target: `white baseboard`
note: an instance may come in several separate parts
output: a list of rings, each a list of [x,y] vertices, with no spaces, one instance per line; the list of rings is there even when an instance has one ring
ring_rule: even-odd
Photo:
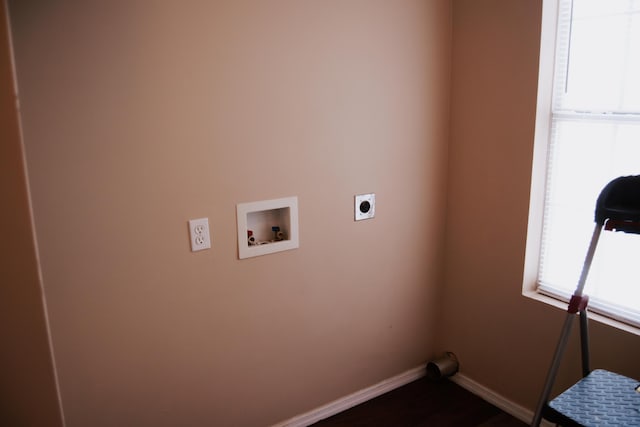
[[[294,417],[274,425],[271,427],[305,427],[336,414],[351,408],[418,379],[426,376],[426,364],[412,369],[388,379],[382,381],[376,384],[331,402],[308,412]]]
[[[478,396],[507,413],[529,425],[534,417],[534,412],[515,403],[474,381],[462,374],[458,373],[451,377],[450,380],[465,389]],[[546,427],[551,427],[555,425],[543,420],[540,425]]]
[[[425,376],[426,372],[426,364],[425,364],[378,383],[367,388],[363,389],[305,413],[276,424],[271,427],[305,427],[336,414],[351,408]],[[450,376],[451,381],[525,423],[529,424],[533,418],[533,412],[511,401],[460,373]],[[543,420],[540,426],[551,427],[554,425]]]

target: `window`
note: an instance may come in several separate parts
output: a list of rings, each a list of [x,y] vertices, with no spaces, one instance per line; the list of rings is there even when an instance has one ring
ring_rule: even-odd
[[[568,299],[576,287],[594,226],[594,209],[598,194],[611,179],[621,175],[640,175],[640,0],[558,0],[557,4],[554,62],[550,99],[546,106],[539,102],[538,120],[548,121],[547,126],[536,129],[546,133],[546,182],[543,221],[539,259],[538,292],[562,299]],[[590,298],[590,309],[640,328],[640,235],[607,232],[602,234],[585,289]],[[545,85],[540,85],[539,96],[544,96]],[[544,64],[544,49],[541,54],[541,64]],[[543,23],[543,44],[545,27]]]

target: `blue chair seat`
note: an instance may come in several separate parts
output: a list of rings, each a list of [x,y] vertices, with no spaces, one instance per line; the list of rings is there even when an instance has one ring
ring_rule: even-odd
[[[640,382],[630,378],[606,370],[596,369],[550,402],[548,406],[557,413],[567,418],[578,425],[599,427],[620,426],[640,426],[640,392],[638,388]]]

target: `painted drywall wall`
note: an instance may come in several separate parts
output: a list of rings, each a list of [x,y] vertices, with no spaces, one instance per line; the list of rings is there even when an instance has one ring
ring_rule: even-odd
[[[12,69],[7,16],[4,3],[0,3],[0,127],[2,134],[0,141],[0,197],[2,208],[0,212],[0,339],[2,349],[0,353],[0,425],[61,426],[61,419],[47,329],[31,220],[28,194]]]
[[[519,0],[454,0],[453,5],[452,119],[448,179],[448,192],[446,264],[442,326],[442,345],[455,351],[460,358],[462,373],[529,410],[534,408],[551,359],[564,317],[563,311],[521,296],[522,289],[534,131],[541,15],[541,1]],[[636,378],[640,377],[640,338],[592,321],[592,366],[611,369]],[[555,389],[559,391],[579,378],[579,360],[575,343],[571,343]]]
[[[49,309],[52,340],[67,426],[136,425],[266,425],[289,418],[423,363],[441,350],[433,346],[443,266],[445,186],[449,114],[451,14],[450,1],[227,1],[211,2],[133,1],[9,2],[27,160],[46,301]],[[300,249],[241,261],[237,257],[235,204],[288,196],[299,197]],[[209,217],[213,249],[191,254],[186,220]],[[376,192],[376,218],[356,223],[353,219],[353,195]]]

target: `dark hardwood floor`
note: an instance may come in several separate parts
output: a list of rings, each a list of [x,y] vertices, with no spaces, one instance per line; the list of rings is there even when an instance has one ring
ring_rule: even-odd
[[[313,427],[386,427],[390,426],[405,427],[470,427],[474,426],[489,427],[522,427],[527,425],[483,400],[479,397],[448,380],[433,381],[422,378],[348,410],[316,423]]]

